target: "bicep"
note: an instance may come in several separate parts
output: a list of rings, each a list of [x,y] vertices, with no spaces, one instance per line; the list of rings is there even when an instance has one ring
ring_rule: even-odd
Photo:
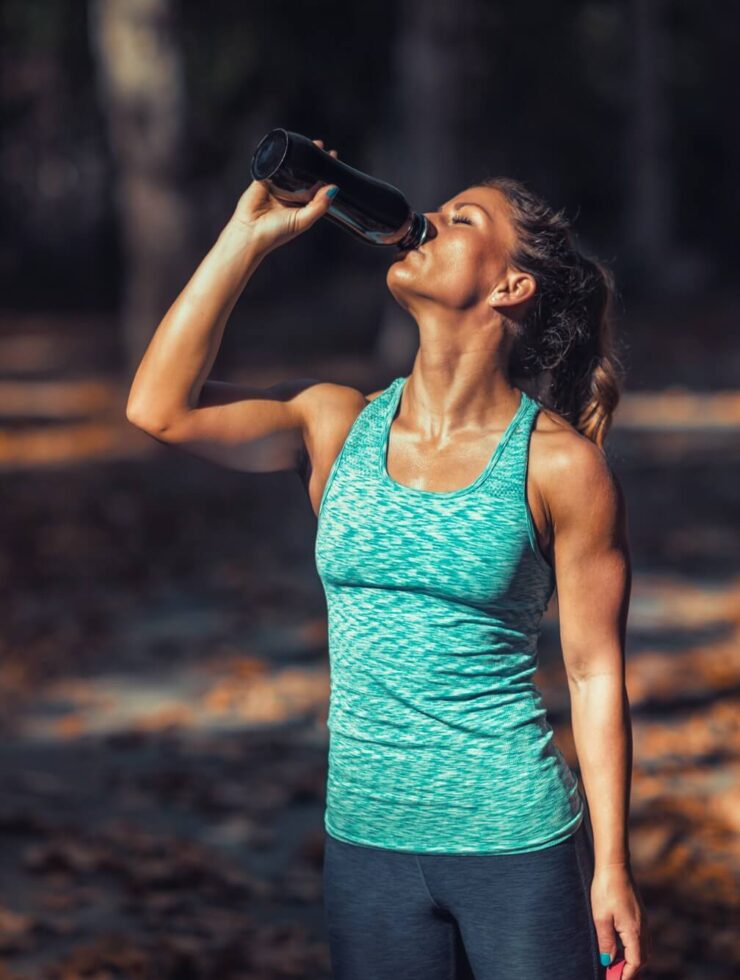
[[[628,543],[625,499],[619,483],[601,450],[591,444],[585,446],[581,442],[553,486],[550,502],[554,533],[554,562],[557,585],[561,643],[566,670],[570,682],[575,683],[594,674],[622,674],[624,667],[624,649],[631,582],[631,567]]]

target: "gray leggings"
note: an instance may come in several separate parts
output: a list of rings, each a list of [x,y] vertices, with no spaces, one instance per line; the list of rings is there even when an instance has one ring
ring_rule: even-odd
[[[392,850],[344,842],[325,833],[323,877],[324,910],[334,980],[538,980],[603,980],[606,968],[600,965],[598,944],[590,907],[590,886],[593,869],[592,837],[586,814],[577,831],[562,843],[541,850],[518,854],[429,854]]]

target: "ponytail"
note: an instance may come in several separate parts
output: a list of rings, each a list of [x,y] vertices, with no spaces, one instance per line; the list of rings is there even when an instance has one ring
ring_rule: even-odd
[[[505,320],[513,336],[509,365],[509,377],[529,380],[532,396],[568,420],[575,429],[601,447],[611,427],[613,415],[619,402],[624,373],[614,337],[613,308],[616,293],[613,275],[603,263],[584,254],[575,247],[571,228],[562,211],[556,212],[521,182],[510,178],[489,178],[480,185],[496,188],[506,197],[517,240],[509,260],[513,268],[530,273],[536,279],[537,289],[530,312],[520,321]]]

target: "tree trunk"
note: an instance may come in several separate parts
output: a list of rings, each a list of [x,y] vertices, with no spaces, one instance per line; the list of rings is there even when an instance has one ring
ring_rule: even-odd
[[[193,259],[194,214],[185,190],[184,169],[187,147],[187,108],[182,55],[172,0],[89,0],[90,38],[102,108],[107,124],[116,174],[116,197],[121,229],[124,263],[121,321],[128,371],[134,372],[157,325],[186,282],[188,264]]]

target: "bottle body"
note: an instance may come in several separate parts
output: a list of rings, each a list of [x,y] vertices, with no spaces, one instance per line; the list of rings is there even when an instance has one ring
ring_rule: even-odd
[[[309,201],[319,187],[329,183],[338,185],[339,191],[324,216],[365,243],[385,247],[395,246],[404,250],[417,247],[427,238],[428,228],[425,216],[413,210],[400,190],[388,183],[375,178],[336,159],[305,136],[278,127],[265,135],[255,149],[251,164],[252,179],[264,181],[275,198],[286,205],[301,206]]]

